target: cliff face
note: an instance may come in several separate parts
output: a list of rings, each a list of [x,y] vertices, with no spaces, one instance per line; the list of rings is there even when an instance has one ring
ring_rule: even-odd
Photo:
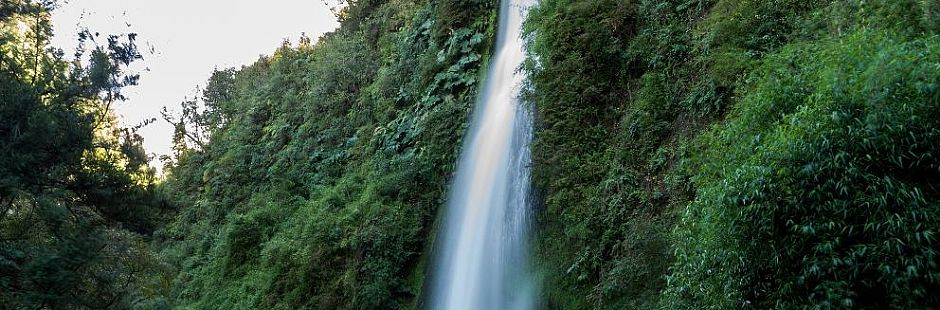
[[[284,46],[248,67],[215,72],[202,99],[209,110],[194,113],[184,131],[203,133],[202,148],[186,149],[186,135],[179,134],[180,157],[170,170],[166,188],[182,208],[177,221],[166,228],[164,256],[180,268],[175,285],[179,305],[201,308],[414,308],[424,280],[425,249],[429,246],[438,207],[443,204],[467,120],[492,41],[496,3],[491,1],[446,1],[437,4],[407,1],[359,1],[341,12],[342,27],[316,41]]]
[[[536,107],[533,180],[541,198],[534,260],[542,278],[542,305],[560,309],[623,308],[800,308],[804,307],[937,308],[940,273],[936,256],[940,193],[939,129],[940,4],[931,0],[871,1],[591,0],[544,0],[530,14],[526,27],[530,58],[525,67],[531,85],[527,98]],[[194,112],[178,133],[178,155],[164,186],[180,207],[179,216],[158,235],[166,260],[178,267],[174,295],[179,305],[200,308],[417,308],[438,210],[443,205],[469,114],[494,39],[496,1],[435,1],[358,1],[341,12],[341,28],[315,42],[286,45],[248,67],[215,72],[202,98],[209,110]],[[189,149],[184,141],[198,129],[201,147]]]

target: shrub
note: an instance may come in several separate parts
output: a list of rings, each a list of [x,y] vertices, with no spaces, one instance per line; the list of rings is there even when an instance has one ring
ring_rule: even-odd
[[[862,30],[846,37],[790,46],[767,60],[760,68],[726,124],[714,128],[699,140],[705,151],[697,160],[699,172],[694,179],[699,194],[684,212],[678,232],[677,259],[669,286],[669,308],[867,308],[930,308],[940,305],[940,299],[934,292],[940,290],[940,269],[933,249],[938,246],[937,229],[940,225],[940,162],[937,157],[940,152],[940,74],[940,40],[935,37],[898,42],[900,35]]]

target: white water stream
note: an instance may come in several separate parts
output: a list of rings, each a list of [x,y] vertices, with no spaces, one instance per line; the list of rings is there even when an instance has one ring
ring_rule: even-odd
[[[525,13],[532,4],[528,0],[501,0],[498,33],[495,51],[480,95],[477,100],[471,126],[457,167],[458,171],[449,199],[441,233],[440,253],[434,266],[430,308],[454,310],[467,309],[531,309],[535,307],[535,286],[530,273],[528,257],[528,241],[530,226],[530,160],[529,145],[532,134],[532,118],[530,110],[519,102],[519,94],[524,76],[517,70],[525,57],[521,36],[521,28]]]

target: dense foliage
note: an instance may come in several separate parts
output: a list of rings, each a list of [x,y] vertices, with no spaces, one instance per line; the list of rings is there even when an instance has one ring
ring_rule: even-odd
[[[162,294],[168,289],[164,276],[166,269],[145,241],[159,224],[164,210],[154,185],[154,173],[133,129],[118,128],[109,106],[121,100],[120,87],[134,84],[137,77],[121,72],[129,63],[140,57],[134,44],[134,35],[102,37],[85,30],[81,35],[81,43],[75,63],[64,60],[62,52],[49,47],[50,27],[49,14],[52,3],[37,3],[30,1],[4,1],[0,6],[0,308],[21,309],[158,307],[165,304]]]
[[[535,180],[544,199],[535,251],[547,307],[570,309],[603,308],[927,308],[937,306],[936,222],[938,209],[937,112],[937,2],[928,1],[545,0],[531,12],[526,27],[530,58],[527,64],[538,121],[533,149]],[[381,308],[417,306],[436,212],[452,169],[460,136],[493,25],[493,5],[446,1],[432,4],[357,2],[343,12],[343,27],[311,46],[283,47],[273,56],[243,69],[217,72],[206,91],[204,112],[192,101],[177,123],[180,142],[190,136],[195,149],[182,151],[171,182],[193,202],[168,233],[181,240],[167,251],[184,267],[177,282],[184,305],[313,306]]]
[[[931,309],[940,307],[940,265],[937,257],[940,202],[940,5],[936,0],[542,0],[529,14],[525,28],[529,57],[523,69],[529,75],[526,97],[536,110],[533,175],[540,199],[534,254],[541,282],[541,305],[561,309],[802,309],[806,308]],[[489,0],[360,0],[336,11],[342,27],[320,38],[287,43],[251,65],[215,71],[198,97],[164,110],[163,118],[174,125],[174,153],[165,158],[165,180],[158,184],[135,130],[118,128],[110,107],[124,99],[119,90],[138,81],[125,67],[138,58],[133,35],[104,37],[83,31],[77,61],[65,61],[61,52],[48,47],[50,2],[5,0],[0,7],[0,308],[190,308],[194,309],[339,308],[421,308],[439,219],[472,106],[495,36],[497,2]]]
[[[179,306],[197,308],[402,308],[418,306],[437,208],[442,204],[486,55],[493,36],[494,1],[424,3],[406,1],[355,2],[340,13],[342,27],[312,43],[307,38],[295,45],[285,44],[274,53],[245,68],[215,71],[200,99],[186,102],[175,112],[168,110],[165,116],[177,126],[178,157],[168,170],[167,187],[175,192],[182,210],[176,221],[162,232],[167,259],[180,267],[175,293]]]
[[[529,66],[539,120],[534,147],[536,177],[546,196],[537,251],[546,276],[545,291],[549,304],[565,309],[596,308],[732,309],[737,308],[933,308],[938,306],[937,217],[940,213],[938,144],[938,16],[940,3],[933,1],[735,1],[672,0],[604,1],[546,0],[533,12],[528,22],[532,57]]]
[[[939,304],[940,273],[935,256],[939,212],[937,180],[940,175],[940,163],[937,159],[940,134],[940,96],[937,92],[940,43],[935,37],[904,42],[882,33],[862,31],[837,40],[790,46],[770,58],[758,69],[761,77],[754,81],[725,126],[705,134],[701,142],[709,144],[694,182],[701,185],[696,200],[688,207],[681,227],[675,293],[694,304],[733,306],[744,301],[756,308],[797,308],[811,304],[832,307],[894,308],[915,309]],[[705,269],[715,268],[723,271],[706,278]],[[711,235],[710,231],[722,231],[724,235]],[[786,65],[801,62],[799,68]],[[837,80],[833,76],[853,77]]]

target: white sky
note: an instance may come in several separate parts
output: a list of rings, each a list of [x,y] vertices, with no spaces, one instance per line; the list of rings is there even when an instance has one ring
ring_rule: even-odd
[[[133,32],[138,34],[137,43],[146,58],[130,68],[141,75],[140,86],[125,88],[124,93],[130,99],[115,106],[124,126],[131,126],[151,118],[158,118],[157,122],[144,127],[139,133],[145,138],[144,145],[148,152],[157,154],[152,164],[159,167],[159,156],[170,152],[172,129],[159,115],[163,106],[173,109],[186,97],[194,97],[196,85],[203,86],[214,68],[238,67],[252,63],[262,54],[271,54],[286,38],[295,44],[302,32],[316,41],[323,33],[336,29],[338,23],[322,0],[68,0],[53,12],[54,45],[65,50],[67,58],[72,56],[77,41],[78,23],[103,35]],[[151,45],[155,51],[154,55],[149,53]]]

